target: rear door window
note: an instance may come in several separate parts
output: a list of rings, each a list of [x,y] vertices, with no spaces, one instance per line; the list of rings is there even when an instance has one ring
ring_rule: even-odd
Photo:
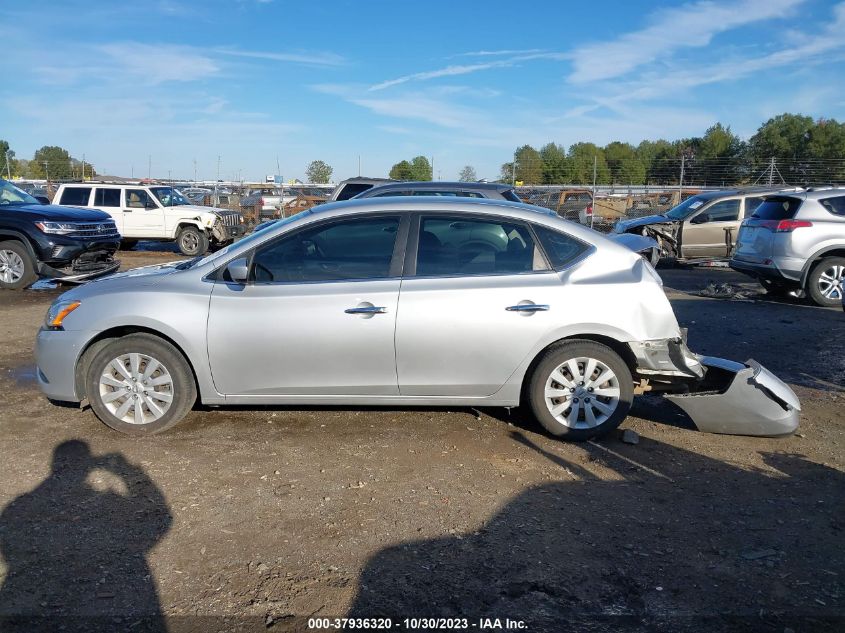
[[[780,196],[766,198],[764,201],[754,212],[752,217],[756,219],[765,220],[775,220],[792,219],[797,211],[801,204],[801,200],[796,198]]]
[[[425,216],[421,220],[418,242],[416,272],[417,276],[449,276],[472,275],[516,274],[549,269],[546,262],[536,245],[527,226],[522,224],[492,219],[481,219],[469,216]]]
[[[120,189],[112,188],[97,188],[95,191],[95,195],[94,206],[103,207],[120,207]]]
[[[819,201],[822,206],[828,211],[833,214],[841,216],[845,216],[845,196],[839,196],[837,197],[826,198]]]
[[[60,204],[64,205],[83,206],[87,206],[90,198],[91,188],[89,187],[68,187],[63,190]]]

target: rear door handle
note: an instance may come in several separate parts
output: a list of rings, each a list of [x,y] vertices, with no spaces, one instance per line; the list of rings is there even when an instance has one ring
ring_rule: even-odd
[[[508,311],[521,312],[527,312],[548,311],[550,308],[550,306],[546,304],[519,304],[517,305],[509,306],[505,308]]]
[[[350,314],[382,314],[387,312],[387,307],[371,306],[365,306],[361,307],[349,308],[345,310],[345,313]]]

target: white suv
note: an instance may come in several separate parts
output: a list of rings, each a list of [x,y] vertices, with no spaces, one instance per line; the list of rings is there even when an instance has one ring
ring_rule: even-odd
[[[169,186],[95,183],[61,184],[53,202],[58,205],[99,209],[112,216],[123,239],[123,248],[130,248],[140,240],[175,241],[183,255],[196,256],[204,254],[210,245],[221,246],[231,242],[246,232],[243,217],[239,212],[194,205],[177,190]]]

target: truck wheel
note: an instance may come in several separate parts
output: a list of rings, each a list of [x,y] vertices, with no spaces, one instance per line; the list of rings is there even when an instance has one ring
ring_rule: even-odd
[[[603,435],[619,426],[630,410],[633,398],[633,382],[630,370],[624,361],[609,347],[592,341],[572,340],[552,347],[543,354],[533,371],[528,388],[528,402],[536,418],[548,432],[563,439],[581,441]]]
[[[829,257],[821,260],[812,269],[807,280],[807,293],[813,302],[820,306],[837,306],[841,305],[845,291],[845,257]]]
[[[24,289],[36,281],[38,277],[35,262],[24,245],[17,241],[2,241],[0,245],[0,288],[11,289]]]
[[[92,409],[97,417],[110,428],[130,435],[148,435],[161,432],[172,427],[189,412],[197,397],[196,387],[190,367],[180,352],[169,343],[153,335],[138,333],[117,338],[94,352],[85,377],[86,394]]]
[[[177,244],[181,253],[187,256],[193,257],[205,254],[208,250],[209,240],[205,232],[197,227],[192,225],[185,227],[180,230],[177,236]]]

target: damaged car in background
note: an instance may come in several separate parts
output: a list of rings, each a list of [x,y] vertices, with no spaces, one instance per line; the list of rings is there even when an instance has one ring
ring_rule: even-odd
[[[6,181],[0,178],[0,289],[22,289],[30,286],[42,276],[67,282],[80,282],[115,271],[121,263],[113,257],[120,244],[120,237],[112,217],[100,211],[68,208],[43,203]]]
[[[685,200],[665,213],[636,218],[618,220],[614,226],[613,234],[637,234],[654,238],[659,244],[660,257],[683,261],[702,259],[729,259],[734,248],[742,219],[751,216],[767,195],[786,190],[767,187],[753,187],[743,189],[702,192]],[[793,192],[797,188],[786,189]]]
[[[51,400],[79,403],[86,399],[99,419],[114,430],[141,435],[165,431],[184,417],[198,401],[209,406],[288,405],[526,407],[553,436],[582,441],[608,433],[626,419],[635,393],[665,393],[686,410],[702,431],[756,435],[784,435],[797,429],[800,405],[790,387],[754,361],[741,363],[698,355],[689,350],[656,271],[646,260],[594,230],[562,219],[547,209],[503,201],[408,196],[329,203],[279,221],[214,254],[185,262],[121,273],[69,291],[55,300],[36,339],[38,385]]]

